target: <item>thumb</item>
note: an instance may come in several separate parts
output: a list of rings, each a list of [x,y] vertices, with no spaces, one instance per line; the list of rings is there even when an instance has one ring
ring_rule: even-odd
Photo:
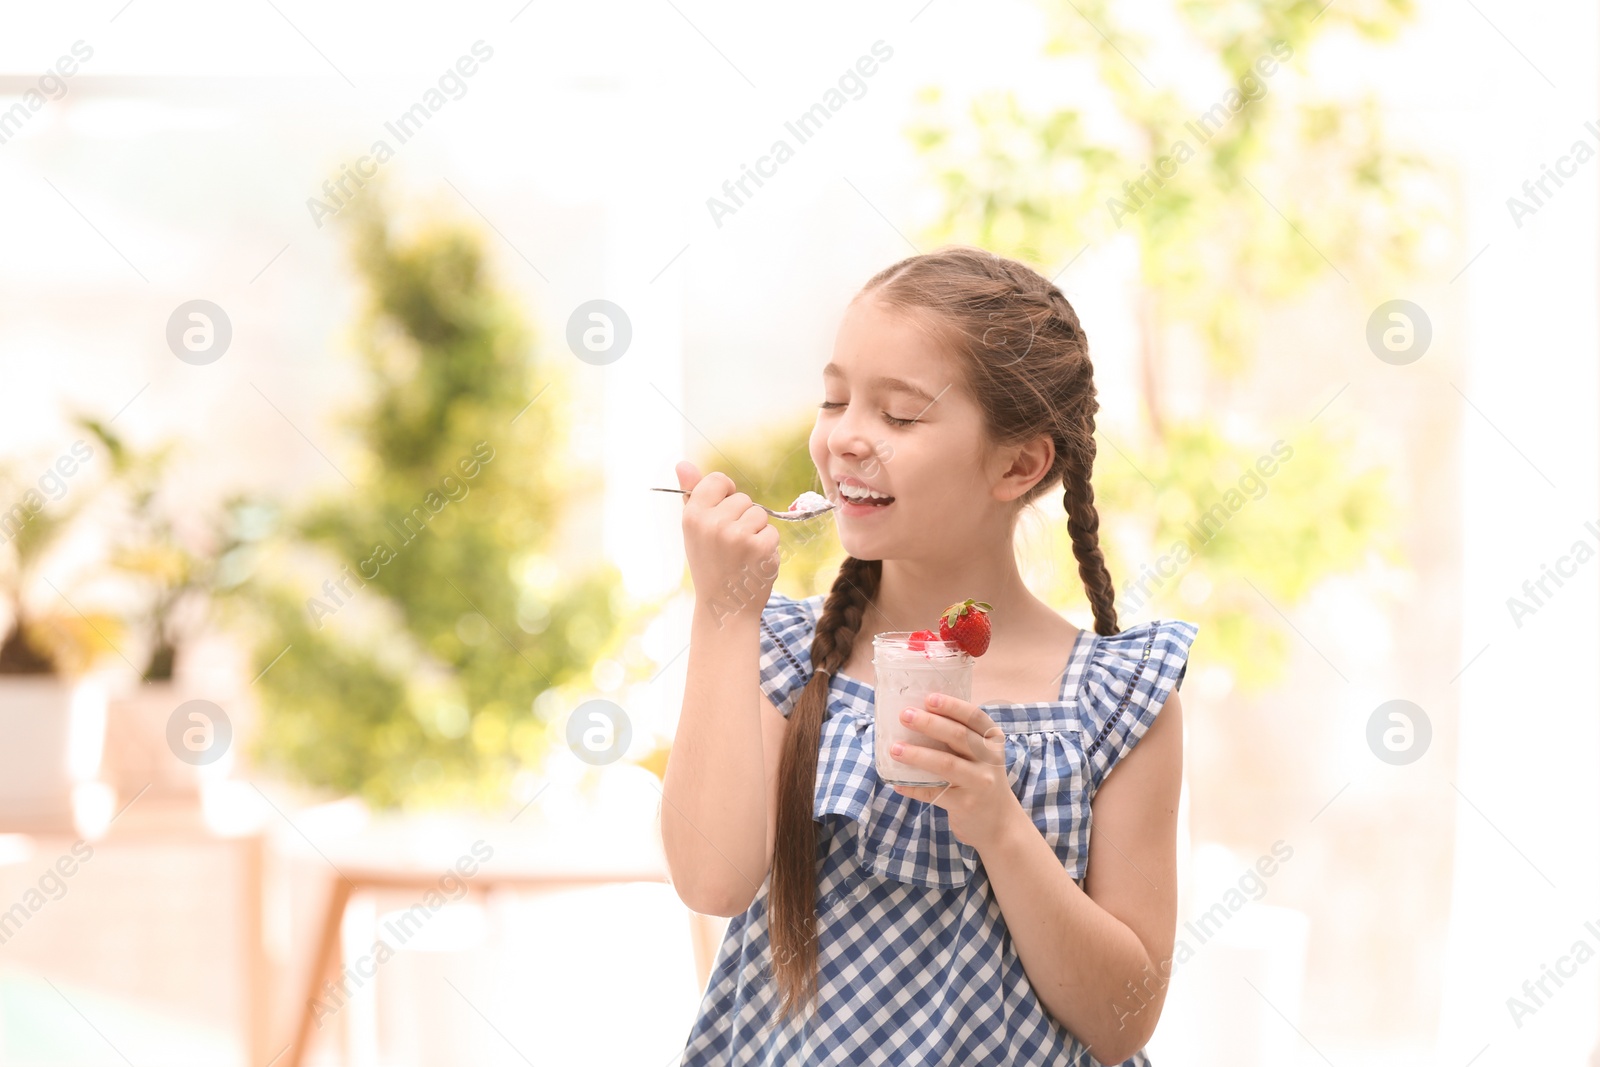
[[[696,465],[689,461],[685,460],[679,462],[675,467],[680,489],[687,491],[693,490],[702,477]]]

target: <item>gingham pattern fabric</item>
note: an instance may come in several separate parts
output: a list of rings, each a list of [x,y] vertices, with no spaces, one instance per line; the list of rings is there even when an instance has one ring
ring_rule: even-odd
[[[977,852],[951,835],[943,808],[902,796],[878,780],[874,767],[873,689],[841,673],[830,679],[829,704],[820,739],[814,815],[819,822],[818,995],[814,1010],[779,1024],[766,912],[769,881],[764,881],[750,907],[730,920],[680,1067],[814,1067],[870,1064],[1012,1064],[1105,1067],[1048,1014],[1030,988]],[[1087,865],[1092,796],[1111,769],[1136,745],[1185,673],[1196,625],[1178,620],[1154,620],[1107,638],[1084,630],[1073,645],[1058,702],[982,705],[1003,731],[1011,789],[1080,886]],[[810,642],[825,594],[799,600],[773,592],[762,614],[760,674],[761,689],[786,717],[811,674]],[[1125,1067],[1150,1067],[1142,1050],[1124,1062]]]

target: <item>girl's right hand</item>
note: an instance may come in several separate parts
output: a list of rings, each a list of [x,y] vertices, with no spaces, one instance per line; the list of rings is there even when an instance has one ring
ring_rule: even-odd
[[[764,608],[779,570],[779,533],[766,511],[737,489],[730,477],[716,470],[702,476],[695,465],[684,460],[675,466],[680,488],[690,492],[684,499],[683,526],[685,552],[698,599],[707,604],[718,603],[729,613],[754,600],[757,614]]]

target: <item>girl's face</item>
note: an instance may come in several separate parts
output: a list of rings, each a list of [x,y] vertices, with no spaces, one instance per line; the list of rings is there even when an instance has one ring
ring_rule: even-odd
[[[827,496],[841,504],[835,512],[842,547],[860,559],[938,558],[978,542],[982,525],[1002,517],[1003,503],[994,496],[981,413],[968,393],[955,358],[906,315],[882,305],[869,295],[850,305],[840,325],[832,360],[823,370],[823,399],[808,447]],[[840,486],[864,485],[892,497],[892,503],[852,503]]]

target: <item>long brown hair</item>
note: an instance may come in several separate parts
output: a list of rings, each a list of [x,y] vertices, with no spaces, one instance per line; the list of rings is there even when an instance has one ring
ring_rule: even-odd
[[[1118,633],[1113,584],[1098,545],[1098,519],[1091,482],[1096,447],[1094,436],[1097,400],[1086,336],[1071,305],[1054,284],[1026,265],[970,246],[948,246],[932,253],[908,257],[871,277],[854,299],[868,296],[927,325],[958,355],[966,373],[964,384],[983,413],[986,437],[995,448],[1021,443],[1047,431],[1053,436],[1055,454],[1052,469],[1016,501],[1019,509],[1060,483],[1075,559],[1093,611],[1096,632],[1104,636]],[[818,855],[813,808],[819,744],[831,676],[849,660],[865,614],[878,591],[883,561],[846,557],[824,602],[810,649],[814,671],[789,718],[779,771],[776,830],[768,904],[769,934],[784,1019],[812,1000],[816,992],[815,904]]]

